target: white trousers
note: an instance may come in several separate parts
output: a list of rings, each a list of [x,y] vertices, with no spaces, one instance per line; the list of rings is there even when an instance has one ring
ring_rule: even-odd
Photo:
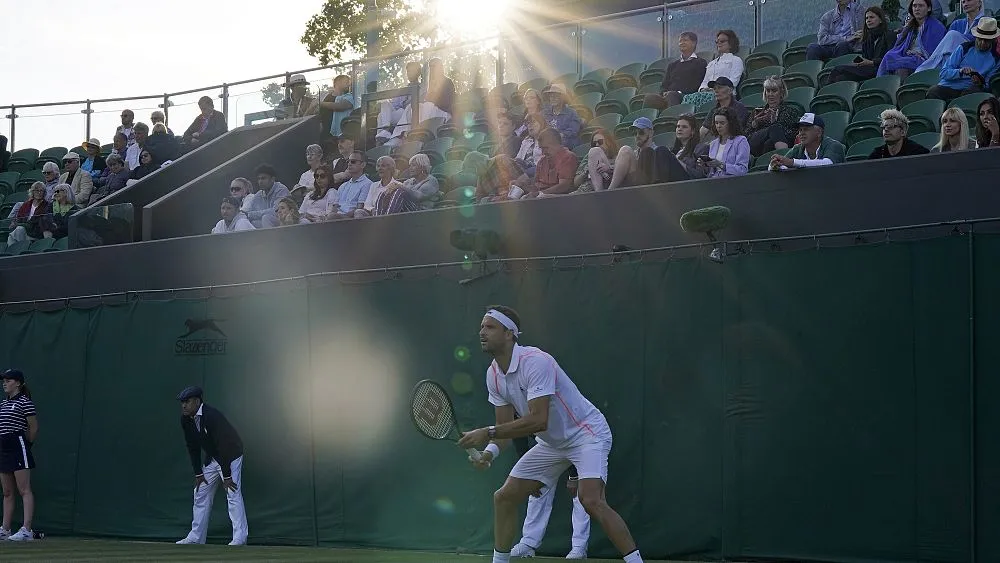
[[[420,103],[419,117],[422,123],[425,120],[438,117],[442,117],[447,120],[451,120],[451,114],[439,108],[431,102],[425,102]],[[403,116],[397,121],[398,125],[395,128],[391,136],[394,139],[401,137],[407,132],[412,129],[412,105],[407,105],[404,109]]]
[[[526,515],[522,530],[522,537],[520,541],[536,550],[542,543],[551,514],[555,492],[555,487],[543,486],[540,497],[530,496],[528,502]],[[578,497],[574,496],[573,500],[572,517],[573,534],[572,539],[572,547],[587,547],[590,533],[590,518]]]
[[[188,536],[200,544],[206,543],[208,528],[208,524],[216,490],[223,480],[221,468],[217,461],[213,460],[211,464],[203,467],[203,472],[206,483],[201,485],[194,492],[192,529]],[[245,544],[248,537],[248,527],[242,493],[242,482],[241,478],[243,455],[231,462],[231,476],[237,487],[236,492],[226,489],[229,516],[233,527],[233,542]]]
[[[391,134],[390,128],[396,126],[400,121],[404,115],[404,108],[394,109],[390,100],[383,100],[380,105],[380,111],[377,120],[378,131],[375,137],[385,138],[389,138]]]

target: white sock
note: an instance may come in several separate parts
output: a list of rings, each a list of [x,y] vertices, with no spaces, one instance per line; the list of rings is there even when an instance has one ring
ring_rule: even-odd
[[[638,549],[624,556],[625,563],[642,563],[642,559],[640,553]]]
[[[509,563],[510,559],[510,552],[499,552],[494,549],[493,554],[493,558],[492,563]]]

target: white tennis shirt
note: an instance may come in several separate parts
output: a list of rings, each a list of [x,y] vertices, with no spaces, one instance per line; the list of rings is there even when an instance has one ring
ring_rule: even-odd
[[[504,374],[494,359],[487,371],[486,382],[490,403],[497,407],[512,405],[520,418],[529,413],[528,402],[539,397],[550,396],[548,424],[547,430],[536,434],[539,441],[555,448],[565,448],[606,440],[611,437],[611,430],[604,415],[584,396],[551,355],[535,347],[523,347],[515,344],[508,372]]]

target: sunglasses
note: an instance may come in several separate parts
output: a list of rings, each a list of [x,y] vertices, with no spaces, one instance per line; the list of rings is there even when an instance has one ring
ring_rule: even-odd
[[[234,192],[238,192],[242,190],[242,187],[232,186],[231,185],[230,191],[234,193]]]
[[[347,161],[350,164],[362,164],[366,161],[361,160],[351,159]]]
[[[598,139],[592,141],[591,146],[594,147],[603,146],[605,143],[604,139]]]

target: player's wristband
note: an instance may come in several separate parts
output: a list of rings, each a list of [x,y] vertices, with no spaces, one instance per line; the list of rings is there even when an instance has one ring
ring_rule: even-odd
[[[493,461],[499,457],[500,449],[497,444],[491,442],[484,448],[484,452],[491,452]]]

